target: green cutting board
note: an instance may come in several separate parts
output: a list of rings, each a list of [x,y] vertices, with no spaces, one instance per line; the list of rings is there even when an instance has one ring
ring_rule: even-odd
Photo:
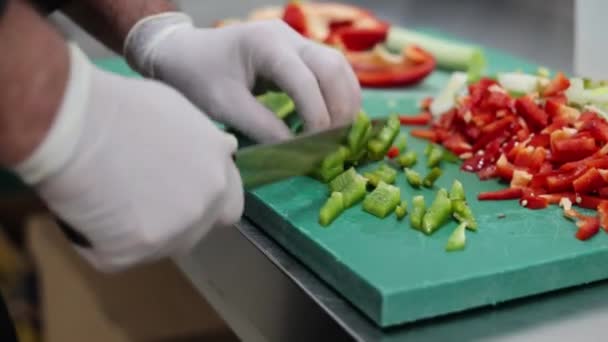
[[[398,221],[392,216],[382,220],[364,212],[359,205],[348,210],[326,229],[317,223],[319,209],[329,194],[326,186],[310,178],[298,177],[257,189],[247,195],[246,215],[379,326],[386,327],[502,302],[513,299],[608,278],[608,236],[601,234],[586,243],[574,238],[576,228],[573,223],[564,219],[557,207],[539,211],[524,210],[516,201],[496,202],[481,202],[476,200],[477,193],[505,187],[494,181],[480,182],[475,175],[460,171],[458,165],[446,164],[444,176],[437,182],[437,187],[449,187],[454,179],[462,181],[472,208],[479,222],[479,232],[467,234],[467,246],[463,252],[447,253],[444,249],[448,237],[456,224],[451,223],[429,238],[410,228],[408,220]],[[445,83],[450,74],[438,71],[415,89],[365,91],[363,106],[370,115],[381,117],[393,113],[417,113],[420,98],[435,94]],[[536,71],[535,65],[495,51],[486,51],[490,62],[489,72],[521,70]],[[402,198],[409,200],[415,195],[424,194],[428,206],[436,190],[414,190],[406,184],[404,176],[400,173],[397,183],[402,190]],[[409,136],[409,146],[421,155],[426,143]],[[422,162],[414,168],[423,173],[427,172]]]

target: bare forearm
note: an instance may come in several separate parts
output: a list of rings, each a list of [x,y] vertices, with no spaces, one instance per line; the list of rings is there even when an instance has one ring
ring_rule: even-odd
[[[90,33],[106,45],[118,53],[122,53],[123,43],[129,31],[138,21],[144,17],[169,11],[173,11],[177,8],[168,0],[82,0],[78,1],[74,1],[64,9],[65,13]]]
[[[28,157],[44,138],[61,103],[69,72],[69,58],[67,48],[62,38],[23,0],[9,0],[5,13],[0,19],[0,44],[3,48],[0,57],[0,115],[0,166],[12,166]]]

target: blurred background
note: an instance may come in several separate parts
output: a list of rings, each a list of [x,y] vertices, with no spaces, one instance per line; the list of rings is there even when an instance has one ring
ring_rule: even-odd
[[[552,68],[573,72],[574,0],[553,0],[549,2],[540,0],[495,0],[491,1],[475,0],[356,0],[354,1],[337,1],[359,5],[373,10],[378,16],[395,24],[411,28],[421,27],[430,28],[489,47],[502,49]],[[179,6],[194,17],[198,25],[211,26],[215,20],[230,17],[244,17],[249,11],[261,6],[285,4],[285,1],[243,0],[245,1],[231,0],[214,1],[206,0],[176,0]],[[58,15],[53,18],[67,35],[80,43],[92,57],[103,57],[111,55],[109,51],[93,41],[84,33],[70,24],[68,20]],[[602,2],[593,0],[582,0],[586,1]]]

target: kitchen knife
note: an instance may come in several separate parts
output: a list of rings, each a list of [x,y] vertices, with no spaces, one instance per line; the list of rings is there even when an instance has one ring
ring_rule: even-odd
[[[314,171],[328,154],[337,150],[339,146],[345,142],[351,125],[347,125],[315,133],[302,135],[280,143],[255,145],[238,150],[235,155],[235,162],[240,172],[244,188],[247,190],[295,176],[307,175]],[[384,125],[387,119],[372,119],[373,129],[377,131]]]

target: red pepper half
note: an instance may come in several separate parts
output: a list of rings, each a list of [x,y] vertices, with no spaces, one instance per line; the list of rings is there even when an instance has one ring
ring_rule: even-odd
[[[417,47],[420,54],[426,58],[423,62],[417,61],[413,61],[403,54],[400,62],[393,62],[379,56],[376,51],[353,52],[346,52],[346,56],[352,66],[355,73],[361,85],[368,87],[390,87],[416,84],[424,79],[434,70],[436,63],[434,57],[429,53]]]
[[[431,112],[425,111],[421,113],[416,115],[400,115],[399,118],[401,125],[425,125],[429,124],[432,118]]]
[[[520,188],[506,188],[508,189],[503,189],[495,191],[483,192],[478,194],[478,200],[508,200],[517,199],[521,198],[523,194],[523,190]]]

